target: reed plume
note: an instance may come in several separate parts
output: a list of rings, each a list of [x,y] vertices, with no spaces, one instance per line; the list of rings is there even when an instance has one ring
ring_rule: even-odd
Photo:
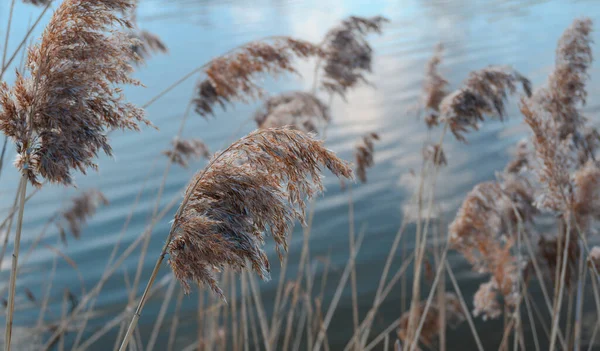
[[[137,12],[139,0],[134,0],[134,5],[130,10],[130,20],[134,27],[128,33],[129,38],[133,40],[133,44],[130,49],[137,55],[138,61],[135,63],[142,63],[149,59],[154,53],[168,53],[168,49],[166,45],[159,36],[156,35],[145,30],[139,29],[137,21]]]
[[[331,118],[328,106],[324,104],[321,100],[311,93],[297,91],[285,93],[268,98],[260,109],[255,113],[254,118],[259,128],[269,128],[289,126],[300,131],[316,133],[330,122]]]
[[[488,282],[480,284],[480,285],[477,291],[474,295],[473,301],[474,307],[473,313],[476,317],[481,315],[483,320],[498,318],[502,313],[502,309],[498,299],[498,287],[495,281],[492,280]]]
[[[188,161],[192,159],[198,159],[202,157],[208,159],[211,155],[207,145],[200,140],[196,139],[183,140],[176,138],[172,141],[173,148],[163,151],[162,154],[166,155],[173,162],[185,168],[188,168]]]
[[[366,170],[374,165],[374,142],[379,140],[379,135],[376,133],[368,133],[362,137],[355,147],[356,172],[357,176],[363,184],[367,182]]]
[[[304,222],[305,200],[323,190],[320,173],[321,164],[338,177],[351,178],[353,173],[348,165],[324,147],[321,142],[302,132],[284,128],[257,130],[241,139],[213,158],[207,168],[197,174],[191,181],[186,191],[183,202],[175,217],[171,230],[172,238],[168,244],[169,263],[175,276],[181,283],[185,291],[190,292],[190,282],[206,284],[216,293],[224,298],[214,274],[228,266],[235,270],[252,269],[263,279],[269,279],[270,266],[263,248],[266,233],[274,239],[280,260],[287,249],[287,236],[295,219]]]
[[[435,302],[429,306],[419,338],[422,344],[429,348],[433,347],[436,338],[440,332],[441,327],[440,322],[440,314],[444,309],[447,323],[453,329],[459,326],[465,319],[462,307],[456,295],[452,293],[445,293],[445,306],[440,306]],[[405,344],[409,344],[412,340],[407,340],[408,336],[408,330],[410,315],[411,311],[407,311],[402,314],[397,331],[398,338]],[[419,315],[423,315],[426,307],[426,301],[423,301],[418,305]]]
[[[54,0],[23,0],[24,3],[36,5],[37,6],[46,5],[52,2]]]
[[[594,130],[585,128],[586,119],[580,114],[579,107],[584,104],[587,94],[585,87],[588,69],[592,62],[591,41],[590,35],[592,24],[590,19],[576,19],[560,38],[556,52],[556,65],[548,80],[547,86],[539,89],[530,98],[521,100],[521,110],[527,123],[533,132],[533,145],[540,165],[535,170],[540,181],[544,186],[544,193],[539,202],[540,206],[554,211],[567,213],[572,204],[573,185],[571,181],[571,174],[581,163],[594,158],[593,153],[597,139]],[[579,156],[574,153],[574,149],[579,149]]]
[[[139,62],[145,61],[151,57],[154,53],[168,53],[168,49],[166,45],[159,36],[145,30],[138,30],[133,31],[129,33],[129,38],[135,40],[131,47],[131,49],[134,53],[140,59]]]
[[[304,58],[323,56],[323,51],[317,46],[311,43],[286,37],[277,37],[270,39],[252,42],[239,48],[233,52],[212,60],[204,72],[207,78],[199,82],[196,88],[197,94],[193,101],[195,105],[195,111],[202,116],[214,115],[214,105],[218,104],[224,109],[228,103],[235,101],[241,101],[245,102],[251,99],[261,98],[264,94],[263,90],[255,80],[259,74],[270,74],[275,76],[285,73],[297,73],[292,61],[295,57]]]
[[[447,123],[455,137],[460,141],[466,142],[465,134],[469,129],[478,130],[480,122],[484,122],[484,115],[494,116],[502,120],[505,115],[505,104],[509,94],[514,94],[517,89],[517,84],[521,85],[527,96],[531,96],[531,86],[530,81],[515,70],[507,66],[489,66],[480,70],[471,72],[461,88],[443,98],[440,104],[440,120]]]
[[[450,236],[449,240],[451,247],[457,250],[470,262],[474,269],[480,273],[488,273],[492,276],[488,285],[482,285],[475,299],[477,311],[483,314],[485,318],[494,318],[498,316],[496,307],[493,303],[497,299],[490,297],[492,293],[501,294],[509,307],[513,307],[520,293],[517,288],[523,264],[511,253],[520,225],[525,226],[532,221],[537,212],[533,204],[534,199],[533,188],[522,178],[507,174],[502,182],[487,182],[477,185],[466,197],[456,217],[449,227]],[[485,301],[490,302],[486,307]]]
[[[372,49],[365,37],[370,33],[376,33],[381,34],[383,24],[390,20],[380,16],[370,17],[361,17],[351,16],[326,33],[323,44],[325,54],[325,62],[321,84],[322,88],[332,93],[337,93],[343,97],[348,90],[361,82],[369,83],[364,75],[372,71]]]
[[[131,0],[104,0],[100,1],[64,0],[54,13],[39,42],[29,49],[25,72],[17,72],[17,77],[12,89],[5,83],[0,84],[0,130],[15,141],[18,155],[15,165],[25,173],[32,184],[40,187],[39,176],[53,183],[72,184],[72,170],[84,172],[89,168],[97,168],[94,159],[101,150],[110,155],[111,151],[105,129],[123,129],[138,130],[140,122],[148,124],[142,110],[125,101],[119,85],[126,84],[141,84],[129,76],[132,71],[130,64],[137,56],[130,50],[133,41],[117,29],[128,29],[132,26],[122,15],[133,6]]]
[[[72,199],[72,205],[64,211],[61,214],[62,219],[66,222],[72,235],[76,239],[80,239],[82,228],[90,217],[96,213],[97,208],[101,205],[107,206],[109,203],[103,193],[97,190],[93,189],[85,191],[80,195]],[[63,227],[58,222],[59,230]]]
[[[422,103],[425,109],[425,121],[427,126],[431,128],[439,124],[439,120],[440,104],[444,98],[449,92],[447,89],[449,84],[447,80],[440,74],[439,69],[442,60],[443,50],[444,48],[442,44],[437,44],[434,54],[428,62],[426,66],[425,79],[423,86],[423,92]]]

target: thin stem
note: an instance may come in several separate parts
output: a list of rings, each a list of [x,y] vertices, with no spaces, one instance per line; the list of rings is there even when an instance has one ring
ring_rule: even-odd
[[[329,325],[333,316],[333,314],[338,304],[347,281],[350,275],[352,267],[355,263],[356,256],[361,247],[364,236],[364,230],[358,236],[354,252],[352,252],[351,256],[348,261],[345,269],[339,282],[333,298],[320,329],[317,338],[316,342],[313,348],[314,351],[319,351],[326,335],[326,332]]]
[[[177,281],[174,279],[172,279],[169,285],[158,315],[157,319],[153,328],[146,350],[148,351],[152,351],[156,342],[159,333],[165,316],[174,292],[176,285]]]
[[[6,135],[3,142],[2,150],[0,154],[0,177],[2,172],[4,162],[5,154],[7,146],[8,138]]]
[[[565,242],[563,251],[562,264],[560,275],[560,277],[557,283],[559,285],[557,299],[555,304],[555,308],[553,312],[553,319],[551,331],[550,342],[550,346],[549,350],[554,351],[556,344],[556,340],[557,330],[559,327],[559,323],[560,315],[562,304],[562,300],[564,293],[564,288],[566,284],[565,280],[566,276],[568,253],[569,244],[571,231],[571,215],[572,214],[568,213],[567,228],[565,235]],[[560,243],[560,237],[559,240]]]
[[[177,330],[179,323],[179,316],[184,295],[184,289],[179,289],[177,298],[176,303],[175,311],[172,320],[168,341],[167,351],[172,351],[174,346],[175,340],[177,334]]]
[[[0,72],[0,81],[4,74],[12,63],[18,54],[18,53],[22,48],[25,44],[30,36],[45,14],[52,4],[51,0],[44,8],[34,23],[28,31],[25,36],[22,40],[17,48],[11,56],[6,64],[2,66],[2,70]]]
[[[12,330],[14,315],[14,308],[18,260],[23,220],[24,208],[27,185],[27,177],[25,173],[22,173],[19,188],[19,210],[13,251],[11,272],[9,285],[8,308],[6,320],[5,337],[5,344],[4,351],[10,351],[11,347]]]
[[[473,335],[479,351],[483,351],[484,350],[477,332],[469,310],[465,302],[458,284],[450,266],[447,261],[443,261],[441,264],[445,266],[451,281],[453,285],[462,307],[463,311],[468,323]]]
[[[8,50],[8,44],[10,35],[13,16],[13,13],[15,4],[15,0],[12,0],[9,15],[6,34],[5,38],[3,54],[2,59],[2,64],[1,68],[5,66],[6,59],[6,55]]]

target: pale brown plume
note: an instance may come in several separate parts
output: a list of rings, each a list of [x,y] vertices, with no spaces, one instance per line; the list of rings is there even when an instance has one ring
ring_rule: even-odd
[[[260,109],[256,111],[254,118],[259,128],[268,128],[289,126],[300,131],[316,133],[324,128],[331,120],[329,109],[321,100],[311,93],[297,91],[285,93],[268,98]]]
[[[199,82],[196,88],[197,94],[193,101],[195,105],[195,111],[202,116],[214,115],[214,106],[217,104],[224,108],[233,101],[246,101],[263,97],[264,91],[255,80],[260,74],[270,74],[276,76],[283,73],[297,73],[293,63],[295,57],[306,58],[324,55],[323,51],[317,46],[309,42],[294,39],[287,37],[276,37],[269,39],[252,42],[241,47],[230,53],[212,60],[204,71],[207,77]]]
[[[21,171],[26,173],[31,183],[39,186],[38,176],[55,183],[72,184],[72,171],[77,170],[85,173],[88,168],[97,168],[94,159],[101,150],[110,155],[112,151],[106,133],[108,129],[125,129],[138,130],[138,123],[149,123],[144,118],[144,111],[126,102],[119,86],[125,84],[140,84],[129,76],[133,69],[129,63],[137,59],[130,49],[132,44],[123,30],[131,27],[124,15],[133,6],[131,0],[65,0],[57,8],[38,43],[29,48],[25,72],[18,72],[14,86],[10,87],[4,82],[0,87],[0,130],[15,141],[18,155],[16,165]]]
[[[460,141],[466,142],[465,134],[469,129],[478,130],[480,122],[484,121],[484,115],[494,116],[502,120],[505,115],[505,104],[509,94],[514,94],[517,89],[517,83],[521,85],[527,96],[531,96],[531,85],[528,79],[512,68],[507,66],[490,66],[483,69],[471,72],[461,88],[446,96],[440,103],[440,120],[448,124],[455,137]]]
[[[280,259],[288,246],[287,238],[295,220],[304,223],[305,201],[323,190],[321,179],[321,166],[327,167],[337,177],[352,178],[352,171],[349,165],[323,146],[322,142],[303,132],[284,128],[256,130],[213,157],[208,166],[192,179],[185,193],[184,201],[175,217],[171,230],[173,237],[168,246],[169,264],[185,290],[189,292],[191,282],[207,284],[213,291],[223,297],[214,273],[227,267],[237,270],[252,269],[263,279],[269,279],[270,265],[262,248],[266,235],[272,236]]]
[[[369,17],[363,17],[351,16],[326,33],[323,46],[326,54],[321,83],[322,88],[330,92],[344,96],[347,90],[355,86],[361,82],[367,82],[365,74],[371,72],[372,68],[372,49],[365,37],[370,33],[381,33],[383,24],[389,20],[381,16]]]

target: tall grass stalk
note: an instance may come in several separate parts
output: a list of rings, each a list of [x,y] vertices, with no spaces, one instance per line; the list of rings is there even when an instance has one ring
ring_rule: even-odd
[[[8,306],[8,310],[6,316],[5,340],[4,351],[10,351],[11,347],[12,331],[14,316],[15,297],[17,274],[19,251],[20,253],[20,245],[24,211],[25,198],[28,180],[26,174],[22,173],[20,180],[20,183],[18,188],[19,200],[19,207],[16,227],[11,269],[9,285]]]

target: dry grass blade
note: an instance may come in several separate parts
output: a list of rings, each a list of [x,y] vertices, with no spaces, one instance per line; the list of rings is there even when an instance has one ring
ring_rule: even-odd
[[[356,173],[361,182],[366,183],[367,181],[366,170],[374,165],[374,142],[379,140],[379,135],[376,133],[367,133],[358,143],[355,147]]]
[[[263,279],[269,279],[269,263],[261,247],[264,242],[264,233],[268,233],[274,239],[280,258],[283,251],[287,251],[287,236],[294,220],[304,221],[305,197],[309,198],[323,189],[321,184],[320,165],[324,165],[337,176],[349,178],[352,172],[348,165],[323,147],[322,143],[313,139],[307,134],[289,129],[267,129],[253,132],[213,158],[208,167],[196,175],[188,187],[184,201],[175,217],[171,232],[173,236],[168,245],[169,261],[175,275],[182,283],[186,291],[190,290],[189,282],[205,283],[218,294],[223,295],[214,278],[214,271],[228,266],[238,271],[247,268],[247,263]]]
[[[127,129],[138,130],[138,123],[147,123],[142,110],[125,101],[119,86],[125,84],[140,84],[129,76],[133,69],[128,63],[136,58],[129,48],[133,44],[120,29],[132,27],[124,17],[124,12],[133,6],[131,0],[104,0],[100,1],[64,0],[54,13],[39,42],[29,49],[25,72],[19,72],[12,88],[5,83],[0,86],[0,130],[16,142],[18,156],[16,162],[17,167],[26,174],[32,184],[39,186],[38,176],[56,183],[72,184],[71,172],[75,169],[84,173],[89,168],[96,168],[94,159],[100,151],[111,154],[105,129]]]
[[[176,138],[172,141],[173,148],[162,152],[165,155],[170,158],[172,162],[178,164],[187,169],[189,159],[199,159],[202,157],[207,159],[210,158],[211,154],[207,145],[203,141],[196,139],[183,140]]]
[[[275,76],[284,73],[297,73],[292,61],[295,57],[304,58],[323,56],[322,50],[317,46],[311,43],[286,37],[277,37],[260,41],[252,42],[237,49],[231,53],[213,59],[204,71],[207,78],[199,82],[197,86],[197,96],[193,101],[195,105],[195,111],[203,117],[214,114],[214,107],[217,103],[223,108],[229,103],[236,101],[245,101],[262,97],[265,91],[255,82],[256,75],[269,74]]]
[[[365,38],[369,33],[381,33],[383,24],[389,21],[385,18],[380,16],[370,17],[370,18],[352,16],[342,21],[338,26],[333,28],[326,34],[323,47],[326,54],[325,59],[324,71],[321,83],[322,88],[330,92],[344,96],[347,90],[355,86],[361,82],[367,82],[365,74],[371,72],[372,64],[372,54],[373,50]]]
[[[449,124],[450,129],[456,138],[460,141],[466,142],[464,135],[469,129],[478,130],[480,122],[484,120],[484,115],[494,115],[503,120],[505,113],[505,103],[509,95],[516,92],[517,84],[521,84],[527,96],[531,96],[531,85],[528,79],[512,68],[507,66],[490,66],[480,70],[471,72],[461,88],[446,96],[440,103],[440,120]]]
[[[300,131],[316,133],[324,128],[331,120],[329,109],[327,105],[314,95],[310,93],[297,91],[285,93],[268,98],[260,109],[255,113],[254,118],[259,128],[268,128],[289,126]]]

